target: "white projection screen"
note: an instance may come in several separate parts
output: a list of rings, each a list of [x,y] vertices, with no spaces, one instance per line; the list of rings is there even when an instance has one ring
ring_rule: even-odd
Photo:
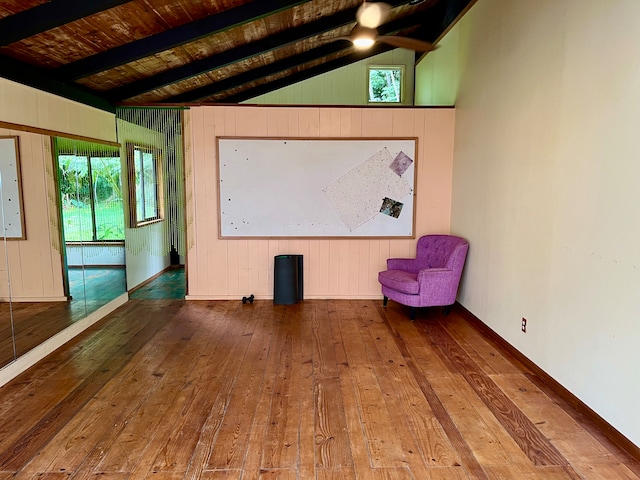
[[[414,238],[416,138],[325,138],[319,139],[277,138],[218,137],[219,233],[220,238],[273,237],[377,237]]]
[[[2,210],[0,217],[0,227],[4,234],[0,232],[0,238],[4,237],[9,240],[22,240],[26,239],[22,198],[19,147],[17,136],[0,136],[0,207]]]

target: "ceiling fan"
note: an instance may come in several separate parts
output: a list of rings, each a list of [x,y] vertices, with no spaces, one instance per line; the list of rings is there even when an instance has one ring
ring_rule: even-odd
[[[377,28],[384,23],[392,7],[388,4],[383,2],[371,2],[363,1],[362,5],[357,9],[356,16],[357,23],[348,36],[339,38],[351,41],[356,48],[363,49],[369,48],[377,41],[396,47],[422,52],[432,51],[436,48],[432,43],[416,39],[400,36],[378,35]]]

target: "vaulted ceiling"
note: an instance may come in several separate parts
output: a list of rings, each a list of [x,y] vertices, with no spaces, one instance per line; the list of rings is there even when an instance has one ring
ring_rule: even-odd
[[[356,50],[349,41],[337,39],[348,35],[354,26],[356,11],[363,0],[7,0],[0,0],[0,76],[107,110],[113,110],[116,105],[206,103],[236,103],[395,48],[378,42],[368,50]],[[393,8],[386,22],[378,28],[378,34],[403,36],[435,43],[476,0],[406,0],[388,2]]]

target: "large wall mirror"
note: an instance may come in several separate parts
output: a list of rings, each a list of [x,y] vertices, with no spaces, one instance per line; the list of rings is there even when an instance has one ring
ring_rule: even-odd
[[[184,256],[186,249],[184,204],[184,173],[182,153],[182,109],[121,109],[118,114],[118,142],[93,141],[55,136],[27,128],[16,130],[0,127],[0,136],[13,136],[24,148],[21,157],[24,203],[25,238],[0,239],[0,383],[32,360],[38,359],[97,320],[127,299],[127,288],[131,291],[164,270],[169,270],[178,281],[170,293],[184,299]],[[129,191],[127,144],[133,145],[133,188]],[[11,207],[7,210],[7,199],[0,194],[0,208],[4,202],[5,211],[17,212],[13,197]],[[135,222],[130,222],[130,204],[135,204]],[[154,299],[157,292],[146,293]]]
[[[0,260],[0,294],[1,298],[0,309],[0,367],[16,359],[17,354],[16,349],[15,330],[11,294],[11,284],[9,274],[9,265],[7,253],[8,240],[11,236],[9,221],[11,214],[5,206],[10,178],[6,173],[3,176],[3,169],[0,167],[0,227],[2,234],[0,240],[2,244],[2,254]],[[0,140],[0,164],[6,167],[15,166],[19,176],[19,144],[18,137],[2,136]],[[22,208],[21,203],[17,208]]]
[[[122,188],[123,165],[119,145],[94,143],[19,131],[15,137],[26,145],[22,170],[24,182],[29,187],[25,194],[26,235],[16,239],[0,238],[3,247],[0,260],[0,368],[4,367],[126,292],[124,235],[125,217]],[[4,218],[10,218],[15,205],[7,205],[7,196],[0,196],[0,213],[7,213]],[[6,186],[1,177],[0,189]]]
[[[72,317],[88,315],[126,291],[124,232],[125,228],[122,183],[122,165],[119,147],[59,138],[53,140],[59,197],[64,266]]]

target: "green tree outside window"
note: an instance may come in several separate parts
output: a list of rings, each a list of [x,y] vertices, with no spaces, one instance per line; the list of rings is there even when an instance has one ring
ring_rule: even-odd
[[[368,71],[368,101],[371,103],[402,103],[402,95],[403,73],[404,67],[400,66],[369,66]]]
[[[124,240],[124,223],[121,178],[121,162],[119,157],[97,157],[62,154],[58,156],[60,189],[63,212],[64,232],[66,241],[91,241]]]

